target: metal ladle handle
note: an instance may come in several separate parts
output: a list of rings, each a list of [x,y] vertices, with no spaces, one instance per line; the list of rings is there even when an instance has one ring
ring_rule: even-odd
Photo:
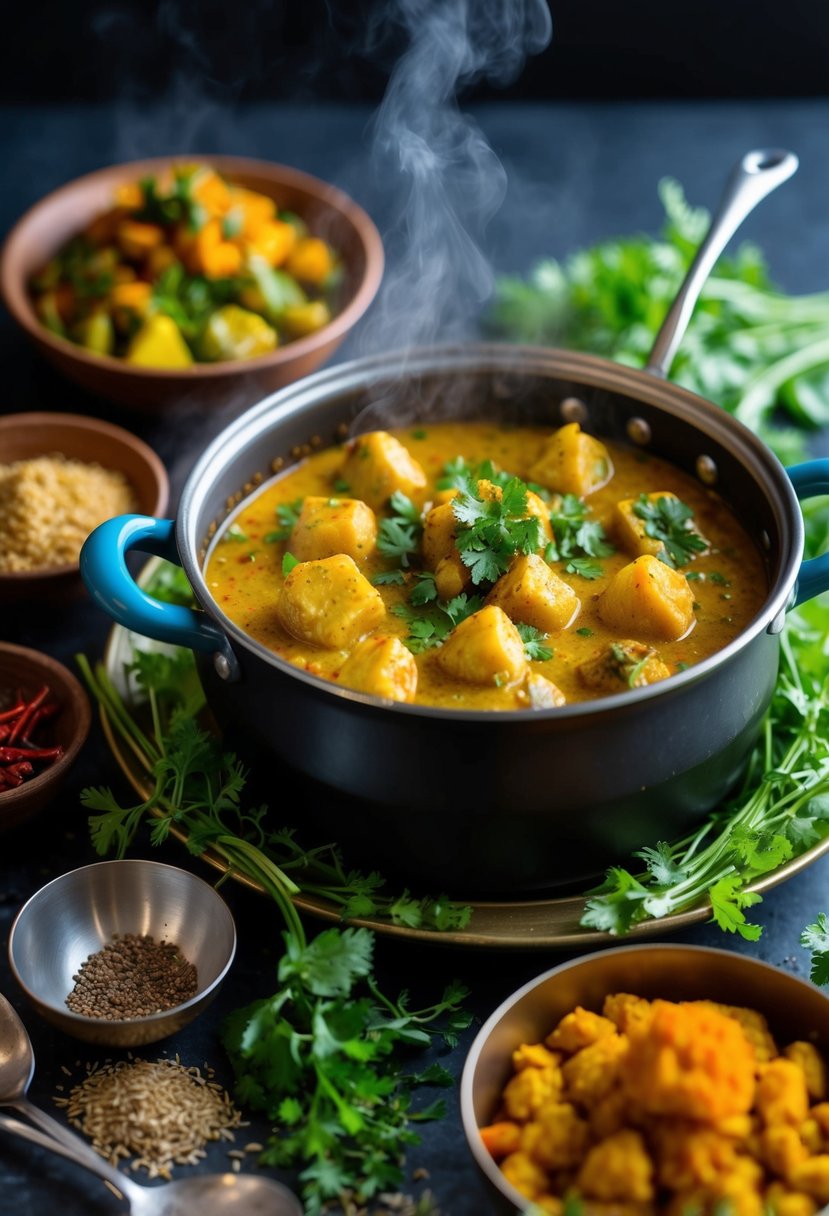
[[[61,1133],[60,1138],[0,1112],[0,1128],[70,1160],[98,1176],[125,1197],[132,1207],[136,1200],[135,1191],[139,1190],[139,1199],[143,1196],[139,1188],[101,1157],[82,1140],[64,1128],[44,1112],[35,1107],[41,1128],[49,1128],[53,1125]]]
[[[760,201],[795,173],[799,164],[797,156],[791,152],[779,149],[757,149],[745,154],[732,171],[719,206],[704,240],[697,252],[678,293],[656,337],[645,371],[664,379],[668,374],[678,347],[684,335],[700,293],[716,261],[741,223]]]

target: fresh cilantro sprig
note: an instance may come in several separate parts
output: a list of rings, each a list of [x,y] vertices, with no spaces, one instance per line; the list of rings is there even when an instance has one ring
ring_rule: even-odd
[[[536,552],[541,546],[542,534],[539,519],[528,512],[527,502],[528,486],[518,478],[512,476],[503,487],[500,498],[486,496],[478,482],[469,480],[452,501],[453,512],[457,525],[455,544],[462,561],[469,567],[473,585],[492,584],[505,572],[516,555]]]
[[[554,650],[546,644],[547,634],[536,628],[524,623],[517,623],[516,628],[523,642],[525,654],[528,660],[546,661],[553,657]]]
[[[280,1168],[299,1168],[307,1214],[315,1216],[326,1202],[352,1188],[361,1202],[401,1184],[403,1148],[419,1140],[411,1122],[442,1117],[446,1108],[441,1100],[414,1112],[411,1093],[419,1084],[446,1086],[452,1079],[437,1063],[417,1077],[408,1068],[412,1048],[427,1048],[439,1041],[452,1046],[471,1019],[460,1007],[468,991],[456,983],[449,986],[435,1005],[414,1011],[405,992],[394,1001],[380,992],[372,975],[373,936],[365,929],[328,929],[305,946],[285,934],[285,952],[279,964],[277,994],[234,1013],[224,1027],[223,1038],[237,1076],[237,1096],[242,1103],[263,1112],[276,1129],[262,1157],[263,1163]]]
[[[420,510],[406,495],[396,490],[391,496],[390,503],[393,513],[381,521],[378,529],[377,548],[383,557],[397,562],[399,566],[406,568],[410,565],[410,560],[418,551],[423,530]]]
[[[674,569],[685,566],[695,555],[707,550],[707,541],[692,527],[693,511],[689,506],[677,498],[665,495],[653,499],[643,492],[633,505],[633,513],[645,523],[645,534],[650,538],[658,540],[662,546],[659,558]]]
[[[303,506],[304,499],[300,497],[289,503],[282,503],[277,506],[275,512],[279,526],[277,529],[268,532],[264,537],[265,543],[274,543],[288,540],[294,527],[297,523]]]
[[[660,842],[635,854],[646,866],[635,874],[620,866],[610,869],[603,884],[587,896],[582,925],[620,935],[648,918],[660,918],[691,907],[709,903],[713,919],[723,930],[753,941],[761,935],[761,926],[749,920],[745,912],[760,902],[760,895],[748,889],[753,882],[814,845],[829,834],[829,684],[823,643],[829,629],[829,608],[816,600],[793,613],[782,639],[782,662],[778,683],[751,758],[741,794],[707,820],[698,831],[672,844]]]
[[[447,602],[437,600],[434,580],[427,576],[414,589],[409,603],[394,604],[390,611],[407,622],[410,631],[403,642],[413,654],[421,653],[425,650],[442,645],[456,626],[469,616],[483,608],[482,597],[462,593]],[[418,609],[418,603],[426,606]]]
[[[807,926],[803,931],[800,938],[800,944],[811,951],[810,977],[815,984],[822,986],[829,984],[829,924],[825,913],[819,913],[815,922]]]
[[[607,537],[603,526],[599,521],[591,518],[589,505],[575,494],[564,494],[554,505],[549,515],[554,538],[545,551],[545,558],[548,562],[583,557],[607,557],[617,551]]]

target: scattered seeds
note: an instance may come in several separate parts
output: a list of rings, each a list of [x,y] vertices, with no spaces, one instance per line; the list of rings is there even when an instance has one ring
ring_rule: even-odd
[[[197,972],[195,966],[183,957],[177,945],[163,941],[157,943],[152,936],[128,933],[116,936],[102,949],[88,957],[74,977],[74,987],[66,999],[66,1006],[76,1014],[113,1021],[147,1016],[170,1009],[192,998],[197,993]]]
[[[64,1108],[71,1124],[89,1138],[97,1152],[115,1166],[132,1157],[131,1170],[146,1170],[149,1177],[170,1178],[173,1164],[195,1164],[206,1156],[206,1143],[218,1140],[234,1141],[234,1129],[246,1126],[225,1089],[212,1079],[212,1069],[205,1074],[197,1067],[185,1067],[177,1058],[151,1062],[138,1058],[91,1066],[85,1079],[71,1089],[68,1097],[55,1098],[55,1105]]]

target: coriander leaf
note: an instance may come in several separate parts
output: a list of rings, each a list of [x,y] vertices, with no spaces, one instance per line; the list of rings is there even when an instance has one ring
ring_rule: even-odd
[[[438,595],[434,575],[428,572],[416,572],[415,577],[415,584],[410,595],[410,603],[414,606],[419,606],[436,601]]]
[[[304,948],[286,935],[286,952],[280,963],[278,975],[280,982],[287,983],[297,979],[316,996],[348,995],[357,978],[369,975],[372,966],[373,936],[368,929],[359,928],[342,930],[334,929],[325,930]]]
[[[683,880],[686,876],[686,871],[676,864],[672,852],[671,846],[665,842],[660,841],[654,848],[646,847],[634,855],[645,861],[647,869],[653,880],[659,886],[671,886]]]
[[[542,538],[540,521],[527,508],[527,487],[520,479],[512,477],[504,484],[499,497],[491,496],[483,482],[471,483],[452,500],[453,513],[458,525],[455,543],[462,560],[468,568],[474,586],[494,583],[508,568],[515,555],[536,552],[540,547]]]
[[[268,533],[265,539],[269,543],[275,541],[284,541],[288,540],[294,527],[297,523],[301,512],[304,500],[298,497],[294,502],[278,504],[275,512],[280,527],[276,530]]]
[[[524,645],[524,653],[528,660],[546,661],[553,657],[554,651],[548,646],[544,645],[544,640],[548,637],[545,633],[532,626],[522,623],[517,623],[516,627]]]
[[[418,550],[422,533],[422,525],[418,508],[402,492],[396,491],[391,495],[390,504],[395,513],[380,522],[377,541],[377,549],[386,558],[397,561],[401,567],[408,567],[411,559]]]
[[[582,499],[573,494],[565,494],[557,499],[550,513],[550,519],[554,540],[547,548],[545,555],[547,561],[556,561],[581,556],[605,557],[615,552],[615,547],[608,541],[603,527],[599,521],[589,519],[590,508]]]
[[[712,918],[724,932],[736,932],[746,940],[755,941],[761,936],[762,930],[760,926],[748,922],[742,909],[760,901],[760,897],[741,890],[741,879],[735,875],[727,875],[711,886],[708,892],[712,913]]]
[[[707,549],[707,543],[701,535],[694,530],[692,525],[693,513],[690,507],[677,498],[665,495],[653,500],[643,493],[633,505],[634,514],[645,522],[645,533],[649,537],[660,541],[663,547],[659,555],[661,560],[673,568],[684,566],[694,555]]]
[[[805,927],[800,936],[800,944],[811,951],[811,964],[810,977],[814,983],[820,986],[829,985],[829,924],[825,913],[819,913],[815,922]]]
[[[281,568],[283,575],[287,576],[300,562],[290,552],[286,552],[283,556]]]
[[[604,573],[604,568],[600,565],[592,561],[588,558],[572,558],[566,564],[565,569],[567,573],[577,574],[587,580],[592,581],[603,577]]]
[[[393,571],[381,572],[372,577],[371,581],[373,585],[377,586],[386,585],[403,585],[405,582],[405,575],[402,570],[391,570]]]

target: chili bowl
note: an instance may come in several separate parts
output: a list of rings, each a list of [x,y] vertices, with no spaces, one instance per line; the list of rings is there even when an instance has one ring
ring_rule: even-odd
[[[0,831],[15,827],[34,817],[57,796],[88,735],[91,722],[91,708],[87,697],[79,682],[63,664],[42,652],[8,643],[0,643],[0,694],[4,699],[0,706],[0,712],[12,710],[8,700],[31,703],[45,687],[48,691],[44,699],[54,703],[57,711],[46,720],[37,740],[37,746],[52,748],[59,744],[62,749],[62,755],[14,788],[0,790]]]
[[[228,427],[199,458],[186,484],[176,522],[126,516],[101,526],[83,548],[82,573],[91,593],[107,612],[131,630],[195,649],[207,699],[219,723],[231,733],[242,728],[247,743],[308,779],[299,820],[335,837],[351,857],[452,892],[529,892],[580,884],[643,845],[681,835],[716,805],[737,781],[773,693],[786,610],[829,586],[829,557],[802,562],[803,526],[798,497],[827,492],[829,461],[813,461],[787,472],[760,440],[717,406],[655,376],[592,356],[552,350],[483,344],[380,355],[319,373],[266,399]],[[740,635],[711,657],[661,682],[594,701],[538,711],[479,712],[393,703],[332,684],[283,661],[234,625],[211,595],[201,568],[212,540],[239,503],[277,469],[308,453],[310,441],[338,442],[350,427],[363,430],[461,415],[557,426],[577,419],[587,431],[655,452],[716,491],[734,509],[765,560],[769,591],[762,609]],[[134,585],[123,558],[131,548],[154,553],[183,565],[201,611],[157,603]]]
[[[764,1015],[778,1044],[801,1040],[812,1043],[825,1056],[829,1055],[829,999],[816,986],[767,963],[726,950],[685,945],[655,944],[618,947],[569,960],[534,978],[507,997],[482,1025],[467,1055],[460,1086],[461,1117],[468,1146],[488,1191],[494,1213],[507,1216],[530,1209],[532,1205],[505,1177],[485,1146],[479,1130],[491,1122],[499,1105],[501,1094],[512,1073],[511,1052],[521,1045],[542,1042],[564,1015],[578,1006],[600,1013],[605,996],[623,991],[650,1000],[690,1001],[705,1000],[754,1009]]]
[[[152,413],[178,405],[244,408],[264,393],[281,387],[314,370],[336,349],[365,312],[380,286],[384,261],[382,241],[373,221],[355,201],[335,186],[292,167],[244,157],[188,154],[130,162],[107,167],[65,184],[32,207],[11,230],[0,257],[0,290],[10,314],[43,356],[69,378],[101,397]],[[177,370],[135,366],[115,357],[96,354],[48,330],[36,313],[28,286],[30,279],[72,237],[83,231],[97,216],[111,208],[117,187],[162,175],[183,162],[208,165],[233,182],[274,199],[282,209],[295,212],[338,251],[344,265],[338,310],[329,323],[313,333],[251,359],[197,364]]]
[[[95,863],[60,875],[34,893],[19,911],[10,931],[8,951],[12,973],[33,1006],[46,1021],[74,1038],[103,1045],[129,1047],[155,1042],[172,1034],[197,1017],[215,997],[235,957],[236,933],[233,918],[223,899],[208,883],[186,870],[150,860],[126,859]],[[190,999],[153,1014],[114,1020],[74,1012],[65,1004],[79,968],[91,956],[125,934],[153,937],[154,941],[175,944],[183,958],[197,969],[196,992]]]

